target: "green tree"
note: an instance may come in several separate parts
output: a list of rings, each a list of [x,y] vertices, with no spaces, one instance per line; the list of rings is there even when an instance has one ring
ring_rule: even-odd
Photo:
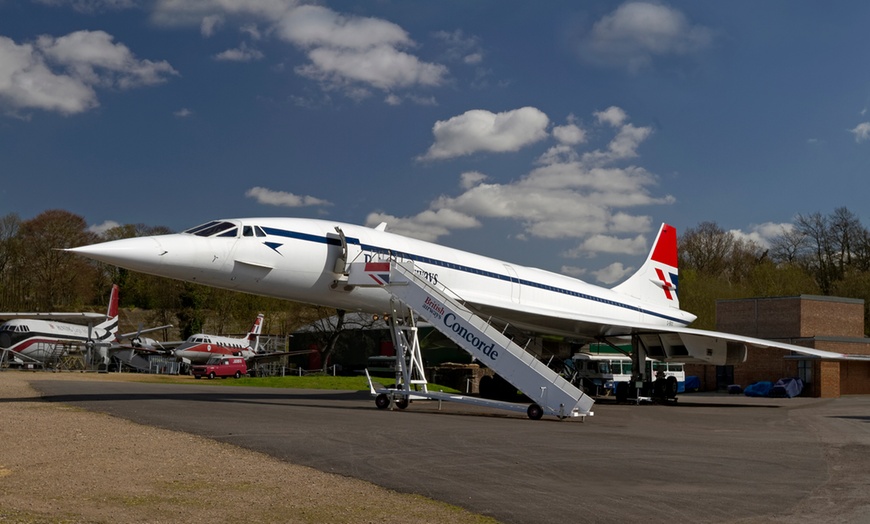
[[[184,282],[179,297],[179,308],[176,315],[182,339],[185,339],[194,334],[203,332],[203,328],[205,321],[205,313],[204,308],[207,302],[208,292],[206,288],[202,286]]]
[[[834,295],[851,298],[864,299],[864,326],[865,336],[870,336],[870,273],[863,271],[848,271],[842,278],[833,284],[832,291]]]

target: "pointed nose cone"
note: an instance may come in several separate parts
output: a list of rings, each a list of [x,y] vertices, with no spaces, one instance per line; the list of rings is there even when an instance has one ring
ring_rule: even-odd
[[[121,267],[146,273],[159,274],[159,269],[164,263],[164,256],[168,253],[159,237],[138,237],[67,249],[66,251],[78,254],[96,260]]]

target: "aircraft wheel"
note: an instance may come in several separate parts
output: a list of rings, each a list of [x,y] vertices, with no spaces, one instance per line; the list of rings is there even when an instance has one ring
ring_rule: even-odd
[[[616,387],[616,391],[615,393],[617,402],[620,403],[626,402],[628,397],[629,384],[626,382],[618,382]]]
[[[214,379],[216,375],[215,374],[214,372],[210,372],[208,375],[209,380],[210,379]]]
[[[535,420],[540,420],[544,413],[542,408],[537,404],[531,404],[527,410],[527,414],[530,419]]]
[[[241,372],[237,370],[235,373],[234,377],[237,379],[239,379],[241,376]]]
[[[388,408],[390,404],[390,400],[388,395],[382,393],[376,396],[375,401],[376,407],[379,409],[384,409]]]
[[[488,376],[484,376],[480,378],[479,387],[479,396],[486,399],[490,399],[494,398],[494,382],[492,377]]]
[[[677,397],[678,391],[678,382],[677,378],[673,376],[669,376],[666,380],[665,389],[667,399],[673,399]]]
[[[398,408],[403,410],[407,408],[409,404],[409,399],[407,398],[403,398],[396,401],[396,404]]]
[[[667,384],[665,380],[660,378],[656,380],[653,384],[653,397],[660,400],[665,400],[667,397]]]

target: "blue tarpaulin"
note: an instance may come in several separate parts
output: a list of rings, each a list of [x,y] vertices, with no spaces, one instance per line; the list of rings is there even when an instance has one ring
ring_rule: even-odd
[[[789,378],[783,378],[778,380],[770,392],[770,396],[775,397],[784,397],[791,398],[800,395],[803,388],[803,383],[801,379],[796,377],[791,377]]]
[[[760,381],[762,382],[757,382],[748,386],[744,390],[744,395],[752,397],[764,397],[768,396],[773,387],[773,383],[768,381]]]
[[[689,392],[695,392],[700,390],[700,381],[699,377],[695,376],[687,376],[684,383],[684,391]]]

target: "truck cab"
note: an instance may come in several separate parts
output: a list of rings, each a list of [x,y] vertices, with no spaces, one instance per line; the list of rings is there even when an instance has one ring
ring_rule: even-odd
[[[232,376],[238,379],[242,376],[247,374],[247,366],[244,358],[232,356],[223,356],[217,355],[212,357],[204,364],[192,366],[191,371],[195,378],[199,379],[205,376],[211,379],[217,377],[226,378]]]

